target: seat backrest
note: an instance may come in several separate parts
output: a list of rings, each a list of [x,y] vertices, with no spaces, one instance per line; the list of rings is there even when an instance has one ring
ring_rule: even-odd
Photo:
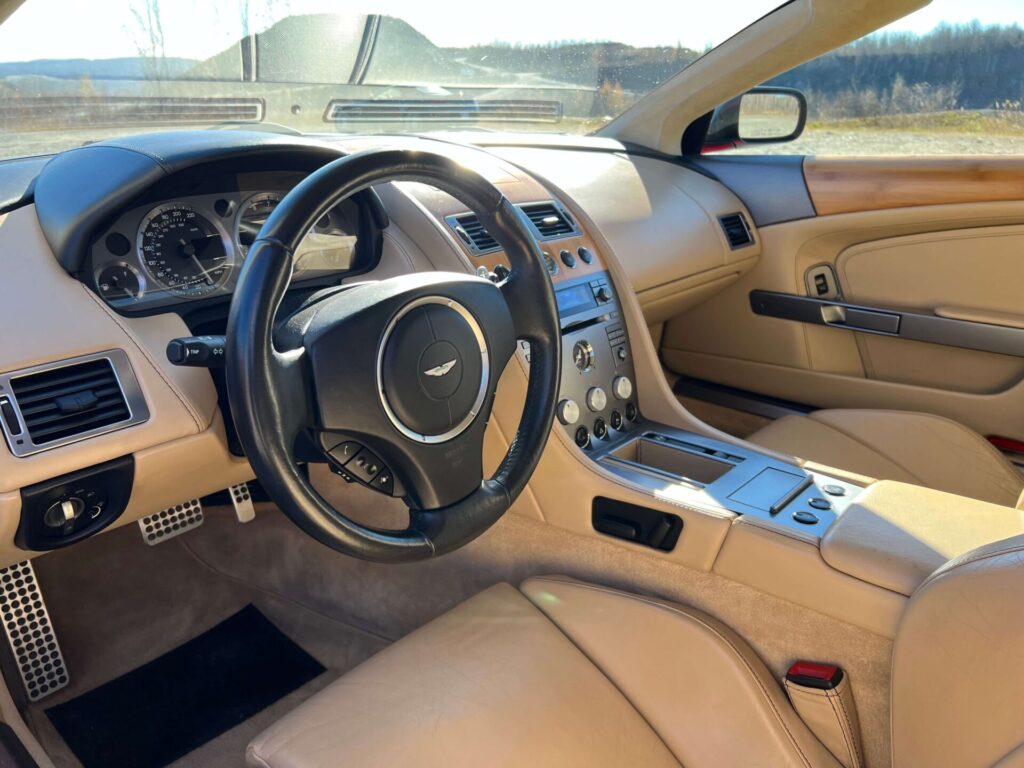
[[[892,708],[893,768],[919,768],[923,766],[952,766],[968,768],[1024,766],[1024,536],[1018,536],[974,550],[943,565],[914,592],[897,633],[893,661]]]

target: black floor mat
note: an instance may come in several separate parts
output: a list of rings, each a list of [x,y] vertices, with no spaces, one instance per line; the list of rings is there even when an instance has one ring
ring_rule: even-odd
[[[325,671],[324,667],[276,628],[252,604],[201,635],[141,667],[45,712],[62,737],[86,768],[153,768],[164,766],[242,722]]]

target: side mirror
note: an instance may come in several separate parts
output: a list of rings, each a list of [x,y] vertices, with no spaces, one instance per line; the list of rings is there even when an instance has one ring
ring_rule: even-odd
[[[801,134],[806,124],[807,112],[806,99],[801,92],[790,88],[759,86],[729,101],[715,109],[712,113],[701,149],[702,154],[741,147],[747,145],[791,142]]]

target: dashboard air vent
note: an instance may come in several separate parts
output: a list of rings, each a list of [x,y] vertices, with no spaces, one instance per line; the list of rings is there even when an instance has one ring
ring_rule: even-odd
[[[323,117],[324,122],[335,123],[442,122],[446,124],[470,124],[484,122],[531,122],[558,123],[562,118],[562,105],[559,101],[543,100],[474,99],[389,99],[371,100],[361,99],[334,99],[329,102]]]
[[[477,255],[501,249],[500,245],[487,231],[483,226],[476,215],[471,213],[447,217],[447,221],[456,233],[470,248]]]
[[[148,419],[148,410],[125,353],[119,349],[0,376],[0,388],[9,392],[3,415],[3,427],[12,452],[17,456],[23,456],[128,426]]]
[[[747,246],[753,243],[753,236],[745,218],[742,213],[737,212],[732,214],[724,215],[719,217],[720,224],[730,245],[733,250]]]
[[[543,239],[550,239],[579,233],[578,229],[567,213],[553,202],[543,202],[521,205],[520,207]]]

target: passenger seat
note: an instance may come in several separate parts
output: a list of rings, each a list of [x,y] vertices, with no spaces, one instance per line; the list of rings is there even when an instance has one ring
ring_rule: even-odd
[[[1024,475],[982,436],[958,422],[926,413],[859,409],[832,409],[813,412],[805,416],[786,416],[775,421],[746,439],[758,445],[817,463],[854,472],[874,478],[906,482],[1010,507],[1016,506],[1024,486]]]

